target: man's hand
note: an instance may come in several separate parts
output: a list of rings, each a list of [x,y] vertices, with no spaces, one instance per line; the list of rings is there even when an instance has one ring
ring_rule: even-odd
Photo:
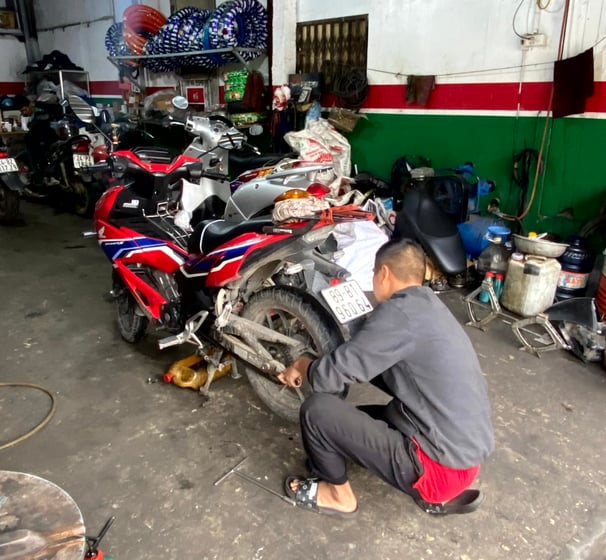
[[[306,378],[308,369],[313,360],[306,356],[301,356],[277,376],[282,383],[291,387],[300,387],[304,379]]]

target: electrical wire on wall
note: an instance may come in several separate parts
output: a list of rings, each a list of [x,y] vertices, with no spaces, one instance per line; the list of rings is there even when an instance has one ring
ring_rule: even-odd
[[[538,153],[533,185],[530,197],[524,210],[517,216],[507,215],[509,214],[497,213],[502,218],[511,221],[516,221],[520,223],[528,214],[536,196],[539,178],[543,167],[543,162],[545,150],[547,144],[548,134],[552,129],[552,111],[555,86],[552,81],[549,101],[544,123],[543,132],[540,148]],[[557,61],[562,60],[564,50],[567,27],[568,17],[570,9],[570,0],[566,0],[563,15],[557,57]]]

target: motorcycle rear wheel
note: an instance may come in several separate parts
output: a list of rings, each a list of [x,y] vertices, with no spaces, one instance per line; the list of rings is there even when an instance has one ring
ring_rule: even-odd
[[[278,332],[306,342],[307,346],[320,355],[332,350],[342,341],[340,334],[328,320],[324,314],[295,292],[275,287],[264,290],[253,295],[242,311],[242,316]],[[260,399],[272,412],[291,422],[297,422],[299,418],[299,409],[302,401],[300,397],[307,397],[311,392],[311,388],[306,381],[298,392],[275,381],[260,373],[252,367],[242,364],[245,373],[253,389]],[[264,347],[279,361],[288,365],[298,357],[279,344],[264,343]]]
[[[20,194],[16,191],[14,191],[3,185],[0,185],[0,222],[7,223],[13,223],[18,219],[19,215]]]
[[[145,316],[138,314],[138,306],[132,295],[127,290],[123,289],[116,299],[117,315],[120,334],[125,341],[134,344],[142,340],[146,333],[148,324],[148,320]]]

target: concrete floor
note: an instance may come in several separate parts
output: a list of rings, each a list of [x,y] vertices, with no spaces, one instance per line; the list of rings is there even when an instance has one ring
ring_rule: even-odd
[[[3,296],[0,380],[40,383],[54,393],[58,410],[49,425],[25,442],[0,452],[0,469],[32,473],[56,483],[73,497],[83,513],[88,532],[94,535],[111,514],[117,518],[102,547],[116,559],[299,559],[308,558],[497,560],[501,558],[606,560],[606,460],[603,431],[606,418],[606,374],[597,364],[585,365],[562,350],[539,359],[519,351],[511,331],[503,324],[495,324],[485,333],[468,328],[484,369],[492,398],[497,449],[483,467],[478,484],[488,497],[481,509],[472,515],[432,518],[422,512],[411,500],[355,466],[351,470],[351,481],[359,495],[360,513],[356,520],[342,522],[296,509],[235,476],[216,487],[212,482],[247,455],[243,470],[279,491],[285,475],[302,471],[303,456],[297,429],[270,414],[251,392],[245,379],[221,379],[214,387],[212,399],[204,405],[196,392],[155,381],[171,362],[186,353],[182,348],[159,353],[151,336],[138,346],[131,346],[119,339],[112,305],[102,298],[110,286],[110,267],[95,242],[81,239],[78,234],[90,224],[71,215],[55,215],[46,207],[23,204],[25,226],[13,228],[0,227],[0,292]],[[44,395],[25,390],[0,388],[0,444],[28,430],[43,417],[49,405]],[[447,301],[460,320],[465,320],[459,294],[446,294]],[[360,400],[369,395],[364,389],[353,396]]]

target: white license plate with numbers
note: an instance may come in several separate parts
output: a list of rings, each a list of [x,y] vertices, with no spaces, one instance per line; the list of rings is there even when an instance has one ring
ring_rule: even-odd
[[[343,324],[369,313],[373,308],[370,302],[356,281],[348,281],[326,289],[321,292],[324,298],[339,322]]]
[[[19,169],[17,164],[14,158],[4,158],[0,160],[0,172],[4,173],[11,172],[17,172]]]
[[[94,164],[93,157],[88,154],[73,154],[73,160],[74,168],[78,168],[89,167]]]

